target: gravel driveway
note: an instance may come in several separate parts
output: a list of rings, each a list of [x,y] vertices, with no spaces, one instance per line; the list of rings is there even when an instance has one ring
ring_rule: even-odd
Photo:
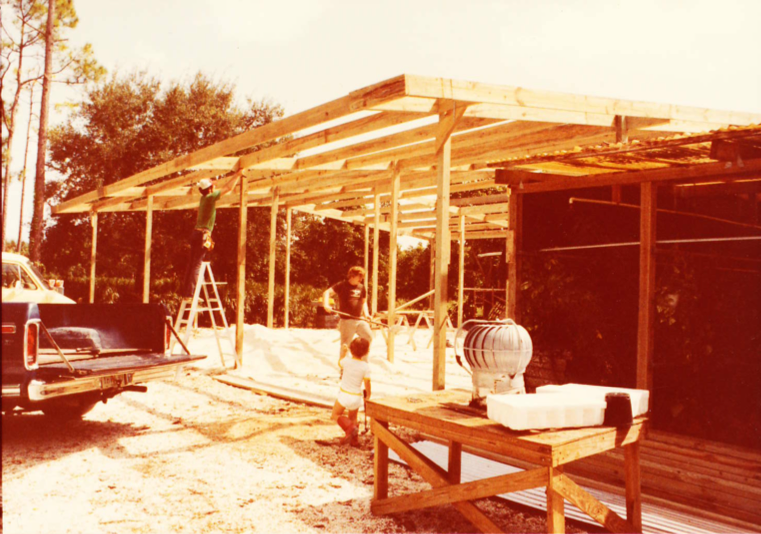
[[[366,434],[361,448],[339,447],[340,428],[330,422],[328,410],[274,399],[222,384],[203,372],[192,370],[171,381],[150,384],[148,393],[125,393],[97,407],[81,421],[66,425],[51,423],[41,413],[2,417],[2,529],[9,534],[101,533],[332,532],[472,532],[474,527],[450,506],[383,517],[372,516],[369,506],[373,490],[372,436]],[[478,505],[507,532],[545,532],[544,515],[517,510],[498,500],[483,500]],[[405,467],[391,463],[389,484],[392,495],[427,489],[428,485]],[[568,532],[582,532],[569,525]]]

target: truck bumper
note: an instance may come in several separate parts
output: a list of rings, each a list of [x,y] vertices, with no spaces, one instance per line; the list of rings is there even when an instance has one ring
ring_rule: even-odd
[[[21,395],[21,388],[20,383],[16,385],[2,385],[2,398],[19,398]]]
[[[53,382],[44,382],[37,380],[30,381],[27,389],[29,401],[40,401],[75,394],[120,389],[126,386],[173,377],[177,370],[185,366],[189,362],[183,362],[156,366],[144,369],[140,369],[129,372],[119,372]],[[3,396],[5,396],[5,387],[3,387]]]

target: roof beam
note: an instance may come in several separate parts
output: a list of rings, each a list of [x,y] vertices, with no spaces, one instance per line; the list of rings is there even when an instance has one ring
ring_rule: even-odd
[[[408,96],[449,99],[486,104],[500,104],[518,106],[528,108],[539,108],[636,117],[668,119],[727,124],[748,124],[761,123],[761,114],[714,110],[703,108],[624,100],[528,89],[524,88],[420,76],[405,75],[406,92]]]
[[[606,186],[618,184],[631,184],[647,182],[653,182],[685,180],[729,179],[733,177],[739,178],[761,171],[761,159],[746,162],[742,165],[725,162],[712,163],[678,168],[679,169],[669,168],[653,170],[607,173],[576,177],[565,177],[561,179],[531,184],[525,184],[523,188],[514,190],[522,194],[582,188]]]

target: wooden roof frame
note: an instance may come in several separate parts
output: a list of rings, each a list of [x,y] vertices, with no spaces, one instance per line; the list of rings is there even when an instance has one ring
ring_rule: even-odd
[[[332,101],[241,134],[53,206],[53,213],[146,211],[148,196],[153,196],[152,210],[195,209],[199,196],[192,186],[200,179],[242,171],[247,181],[248,206],[270,206],[276,188],[281,206],[355,223],[366,223],[377,192],[384,204],[388,201],[393,167],[401,169],[399,216],[403,219],[415,211],[434,209],[437,139],[441,132],[437,119],[441,110],[453,110],[450,193],[474,191],[497,186],[496,174],[504,185],[511,185],[508,173],[528,172],[537,179],[517,180],[519,194],[588,186],[637,183],[651,179],[689,180],[666,163],[654,163],[644,156],[642,166],[663,169],[651,175],[647,169],[614,173],[609,169],[576,167],[559,169],[570,157],[551,152],[617,142],[625,118],[626,136],[634,145],[617,153],[644,153],[650,141],[661,142],[664,136],[678,136],[669,145],[705,144],[715,138],[742,138],[741,132],[704,133],[734,126],[761,124],[761,114],[757,114],[576,95],[412,75],[402,75],[356,91]],[[474,237],[498,235],[506,227],[507,209],[500,214],[467,216],[464,224]],[[410,220],[399,226],[399,233],[432,238],[431,224]],[[237,207],[241,200],[228,195],[218,206]],[[459,217],[462,207],[449,209],[452,219]],[[271,145],[243,155],[234,155],[267,144]],[[383,230],[390,230],[386,219],[380,223]],[[511,171],[497,172],[495,168],[509,167]],[[284,143],[270,144],[290,136]]]
[[[267,326],[273,326],[275,224],[278,206],[286,207],[288,222],[293,209],[365,226],[365,261],[370,226],[374,231],[373,306],[377,305],[377,246],[379,229],[390,231],[388,321],[395,324],[396,235],[404,233],[434,241],[434,282],[433,389],[444,388],[447,311],[446,281],[448,274],[451,240],[459,239],[462,252],[464,239],[505,238],[507,266],[506,315],[519,323],[518,291],[520,276],[523,198],[525,194],[588,187],[612,186],[613,198],[624,184],[640,184],[640,288],[636,387],[651,389],[654,329],[656,188],[659,183],[696,184],[710,182],[711,193],[720,181],[761,196],[761,114],[728,111],[576,95],[421,76],[403,75],[357,90],[335,100],[257,128],[67,200],[52,208],[53,214],[91,213],[93,228],[90,301],[94,294],[95,252],[98,212],[145,211],[149,230],[153,210],[196,209],[200,195],[193,186],[203,178],[235,179],[242,173],[238,192],[219,199],[218,207],[238,207],[240,220],[238,243],[238,288],[244,287],[246,206],[271,207],[269,308]],[[245,295],[239,288],[236,345],[239,358],[243,344],[243,314]],[[467,193],[500,186],[505,190],[480,197],[450,199],[452,193]],[[150,280],[150,230],[146,234],[145,280]],[[389,361],[393,361],[393,330],[388,333]],[[144,286],[144,301],[148,298],[148,283]]]

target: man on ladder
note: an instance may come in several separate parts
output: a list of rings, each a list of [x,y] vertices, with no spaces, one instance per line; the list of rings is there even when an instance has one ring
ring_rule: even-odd
[[[227,184],[218,191],[214,191],[215,187],[213,181],[209,179],[203,179],[197,184],[202,197],[199,204],[197,220],[195,227],[191,235],[190,241],[191,247],[190,260],[187,264],[181,288],[182,299],[193,299],[195,284],[198,279],[201,266],[207,252],[213,248],[213,242],[211,238],[216,216],[216,202],[220,196],[233,190],[237,184],[242,173],[238,171]]]

